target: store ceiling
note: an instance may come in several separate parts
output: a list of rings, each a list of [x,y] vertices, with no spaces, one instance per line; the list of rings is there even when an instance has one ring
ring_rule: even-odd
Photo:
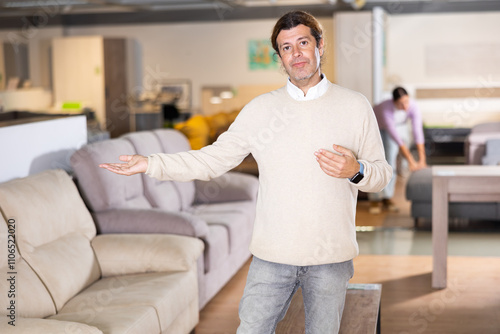
[[[301,0],[44,0],[0,0],[0,8],[4,11],[10,11],[10,12],[31,10],[43,6],[55,6],[62,7],[65,12],[79,13],[121,11],[138,11],[167,10],[212,9],[217,7],[222,8],[252,7],[261,6],[278,6],[326,4],[335,4],[337,0],[311,0],[307,1]]]
[[[467,4],[471,7],[481,7],[485,4],[499,3],[500,0],[0,0],[0,15],[14,15],[34,13],[44,7],[60,10],[63,14],[90,13],[127,12],[148,11],[153,11],[219,9],[253,8],[260,7],[305,6],[315,6],[319,5],[337,7],[363,7],[363,4],[368,5],[374,5],[395,4],[399,3],[404,4],[415,4],[428,5],[434,3],[438,4],[461,5]]]
[[[292,8],[307,10],[317,16],[330,16],[334,11],[359,10],[369,10],[376,6],[381,6],[391,13],[397,14],[404,13],[429,12],[500,11],[500,0],[0,0],[0,28],[4,28],[19,24],[19,18],[24,17],[35,25],[39,22],[49,25],[54,24],[71,25],[158,22],[165,22],[249,19],[275,17]]]

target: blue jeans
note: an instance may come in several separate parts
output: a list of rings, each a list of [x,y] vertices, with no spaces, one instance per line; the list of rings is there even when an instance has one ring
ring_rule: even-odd
[[[347,285],[354,272],[352,260],[340,263],[311,266],[296,266],[274,263],[262,260],[254,256],[250,268],[244,293],[239,306],[240,325],[236,334],[273,334],[277,325],[284,317],[294,294],[301,287],[304,301],[305,319],[305,334],[329,334],[338,333],[345,300]]]

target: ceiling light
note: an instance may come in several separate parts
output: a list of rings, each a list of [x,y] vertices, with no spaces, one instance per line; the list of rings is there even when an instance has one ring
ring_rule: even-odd
[[[222,91],[220,94],[220,98],[225,99],[229,99],[233,98],[233,93],[230,91]]]
[[[218,96],[214,96],[210,98],[210,103],[213,104],[220,104],[222,103],[222,99]]]

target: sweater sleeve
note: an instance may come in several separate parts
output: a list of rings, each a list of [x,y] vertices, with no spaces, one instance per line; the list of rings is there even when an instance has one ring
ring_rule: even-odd
[[[216,142],[199,150],[194,150],[172,154],[165,154],[161,153],[153,154],[148,157],[148,168],[145,174],[160,180],[190,181],[195,179],[204,180],[208,180],[219,176],[237,166],[250,152],[249,146],[246,140],[243,128],[239,123],[237,118],[226,132],[220,135]]]
[[[366,100],[366,110],[364,119],[362,123],[363,130],[360,141],[359,149],[356,156],[359,162],[363,163],[364,167],[364,178],[357,184],[352,184],[360,190],[366,192],[379,192],[388,184],[392,176],[392,167],[387,163],[378,125],[375,116],[369,103]]]

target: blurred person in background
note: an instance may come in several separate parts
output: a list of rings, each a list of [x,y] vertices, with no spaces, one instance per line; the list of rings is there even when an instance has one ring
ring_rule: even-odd
[[[386,160],[393,167],[393,175],[391,181],[381,192],[367,194],[370,201],[370,213],[375,214],[380,214],[383,209],[392,212],[397,212],[399,209],[392,200],[394,193],[397,175],[397,157],[399,152],[408,163],[409,171],[415,171],[427,167],[426,161],[422,117],[420,111],[417,106],[415,101],[410,98],[406,90],[402,87],[396,87],[392,93],[392,98],[384,101],[374,107],[374,111],[377,119],[384,147]],[[408,121],[411,120],[413,137],[418,153],[418,161],[414,158],[409,149],[409,140]]]

